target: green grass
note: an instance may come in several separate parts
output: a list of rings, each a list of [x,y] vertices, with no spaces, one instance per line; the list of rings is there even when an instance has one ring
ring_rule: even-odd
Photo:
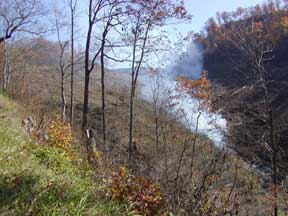
[[[80,167],[79,163],[72,162],[66,154],[59,150],[41,145],[33,144],[29,137],[22,128],[20,119],[17,116],[17,104],[10,100],[2,93],[0,93],[0,191],[0,215],[100,215],[124,215],[122,207],[103,198],[99,192],[99,186],[96,181],[92,179],[93,173],[87,166]]]

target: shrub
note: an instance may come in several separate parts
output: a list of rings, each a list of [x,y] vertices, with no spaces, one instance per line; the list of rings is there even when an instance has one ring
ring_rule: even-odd
[[[62,123],[61,121],[57,120],[56,121],[52,121],[49,125],[48,131],[49,139],[49,144],[52,146],[61,148],[66,149],[68,149],[73,139],[72,134],[72,130],[69,124]]]
[[[164,209],[165,205],[160,191],[160,187],[155,183],[142,177],[136,177],[130,173],[125,167],[121,167],[118,172],[113,174],[110,179],[110,189],[109,194],[112,200],[116,201],[120,203],[123,203],[128,206],[131,211],[135,214],[146,215],[148,216],[153,215],[164,215]]]

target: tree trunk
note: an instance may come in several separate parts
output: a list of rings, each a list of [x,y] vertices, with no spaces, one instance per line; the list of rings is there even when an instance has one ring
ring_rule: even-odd
[[[128,160],[130,164],[133,154],[133,148],[132,144],[133,134],[133,127],[134,109],[134,86],[136,85],[135,80],[135,69],[136,51],[137,35],[137,31],[136,31],[134,36],[133,53],[132,67],[131,78],[131,87],[130,98],[130,102],[129,121],[129,133],[128,150],[129,156]]]
[[[88,117],[88,115],[87,117],[88,113],[89,95],[89,85],[90,77],[88,72],[88,75],[85,71],[85,79],[84,94],[83,111],[83,115],[82,128],[84,131],[87,125]]]
[[[129,144],[128,148],[129,154],[129,161],[130,163],[133,155],[133,149],[134,147],[132,142],[133,136],[133,131],[134,111],[134,103],[137,80],[144,56],[145,49],[149,31],[151,25],[150,20],[146,28],[145,33],[143,40],[143,44],[141,46],[141,53],[139,61],[136,63],[136,56],[137,38],[140,28],[139,30],[139,25],[140,17],[138,17],[138,21],[136,29],[137,29],[134,34],[133,49],[132,71],[132,74],[131,79],[132,77],[131,86],[130,105],[130,112],[129,131]],[[135,68],[135,63],[136,65],[136,67]]]
[[[101,84],[102,102],[102,121],[103,139],[103,144],[105,147],[107,152],[108,150],[108,149],[106,145],[106,120],[105,97],[105,77],[104,54],[105,39],[104,37],[102,42],[101,59]]]
[[[157,112],[157,108],[156,107],[154,111],[155,115],[154,113],[155,117],[155,129],[156,145],[157,155],[159,158],[159,117]]]
[[[62,111],[61,109],[61,115],[62,123],[65,123],[66,119],[66,100],[65,93],[64,74],[65,76],[63,69],[61,69],[61,98],[62,102],[61,107]]]
[[[273,112],[271,102],[270,105],[270,125],[271,141],[273,152],[272,157],[273,181],[274,189],[273,193],[274,199],[274,216],[277,216],[278,214],[278,203],[277,205],[278,193],[277,189],[278,181],[278,171],[277,162],[278,148],[276,144],[276,137],[274,119]]]
[[[89,90],[90,72],[89,67],[90,61],[89,56],[90,58],[90,49],[91,37],[93,24],[89,19],[89,26],[87,34],[86,42],[85,55],[85,74],[84,93],[83,110],[82,129],[85,130],[87,126],[88,116],[89,96]],[[90,13],[89,16],[91,16]],[[91,2],[90,3],[91,5]]]
[[[271,160],[272,164],[272,180],[274,188],[273,189],[274,204],[273,213],[274,216],[278,216],[278,206],[277,202],[278,196],[277,188],[278,182],[278,174],[277,161],[278,147],[276,139],[276,135],[274,117],[273,111],[272,102],[270,99],[270,95],[268,90],[267,83],[265,79],[265,70],[262,64],[259,67],[260,75],[260,79],[265,96],[265,103],[267,107],[267,111],[269,116],[269,122],[268,122],[270,129],[270,141],[269,139],[271,150],[272,148],[272,156]]]
[[[73,127],[74,119],[74,11],[72,6],[71,9],[71,79],[70,88],[71,92],[70,97],[70,121],[71,127]]]
[[[159,115],[161,108],[162,107],[158,107],[159,95],[159,75],[157,75],[156,85],[157,85],[153,90],[153,94],[154,110],[154,114],[155,132],[156,144],[157,156],[159,159]]]
[[[133,146],[132,142],[133,136],[133,128],[134,112],[134,97],[135,93],[134,84],[134,78],[132,78],[132,84],[130,96],[130,104],[129,121],[129,144],[128,148],[129,156],[129,162],[131,162],[133,154]]]
[[[278,181],[278,177],[277,160],[277,151],[276,151],[274,152],[273,153],[272,159],[273,173],[273,183],[274,187],[275,187],[273,191],[274,201],[274,214],[272,215],[277,216],[278,214],[278,206],[277,202],[278,196],[277,187]]]
[[[194,134],[193,142],[192,147],[192,151],[190,169],[190,178],[192,181],[192,179],[194,172],[193,173],[194,167],[194,161],[196,144],[198,137],[199,124],[199,120],[201,115],[200,107],[200,103],[198,106],[199,106],[198,109],[198,113],[196,121],[196,126]]]
[[[5,91],[7,90],[9,83],[10,79],[10,75],[11,71],[9,59],[9,52],[7,47],[5,43],[4,44],[4,60],[3,77],[2,90]]]
[[[8,64],[6,54],[5,56],[5,60],[4,64],[3,77],[2,90],[5,91],[6,91],[7,87],[7,82],[8,68]]]

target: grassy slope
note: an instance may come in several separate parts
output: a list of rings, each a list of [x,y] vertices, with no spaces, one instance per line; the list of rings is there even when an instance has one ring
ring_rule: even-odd
[[[17,105],[2,94],[0,94],[0,164],[0,215],[92,215],[122,215],[121,211],[121,207],[97,197],[97,184],[92,182],[92,175],[87,168],[79,167],[71,162],[65,155],[58,150],[33,144],[21,127],[20,120],[16,115]]]

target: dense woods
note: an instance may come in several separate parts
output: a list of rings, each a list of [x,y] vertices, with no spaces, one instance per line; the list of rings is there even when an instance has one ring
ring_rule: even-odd
[[[288,152],[287,141],[288,127],[287,94],[288,6],[287,1],[271,0],[250,8],[239,8],[233,12],[220,12],[208,20],[203,31],[192,36],[193,42],[202,48],[205,69],[197,79],[182,75],[169,82],[162,68],[150,59],[161,56],[163,52],[171,53],[173,46],[164,27],[191,21],[192,17],[185,8],[184,1],[167,0],[91,0],[85,1],[67,0],[53,7],[40,0],[2,0],[0,4],[0,70],[1,74],[0,113],[6,123],[0,124],[0,130],[14,127],[9,118],[23,118],[22,124],[33,143],[16,150],[31,155],[21,162],[31,164],[17,165],[8,161],[16,157],[0,152],[0,158],[8,168],[0,169],[0,211],[10,214],[103,215],[248,215],[288,215]],[[217,146],[200,128],[202,116],[221,114],[227,119],[227,127],[223,132],[223,146]],[[48,169],[51,176],[65,175],[63,184],[56,189],[55,182],[40,181],[41,176],[36,170]],[[152,88],[148,101],[140,97],[145,73]],[[18,141],[7,138],[8,134],[0,131],[0,145],[10,148]],[[107,69],[114,63],[124,63],[129,65],[126,72]],[[38,175],[27,187],[23,185],[25,172]],[[20,106],[10,112],[11,99]],[[107,204],[92,204],[100,199]],[[209,125],[217,128],[216,122],[210,121]],[[24,196],[19,195],[22,187]],[[17,111],[17,117],[12,114]]]

